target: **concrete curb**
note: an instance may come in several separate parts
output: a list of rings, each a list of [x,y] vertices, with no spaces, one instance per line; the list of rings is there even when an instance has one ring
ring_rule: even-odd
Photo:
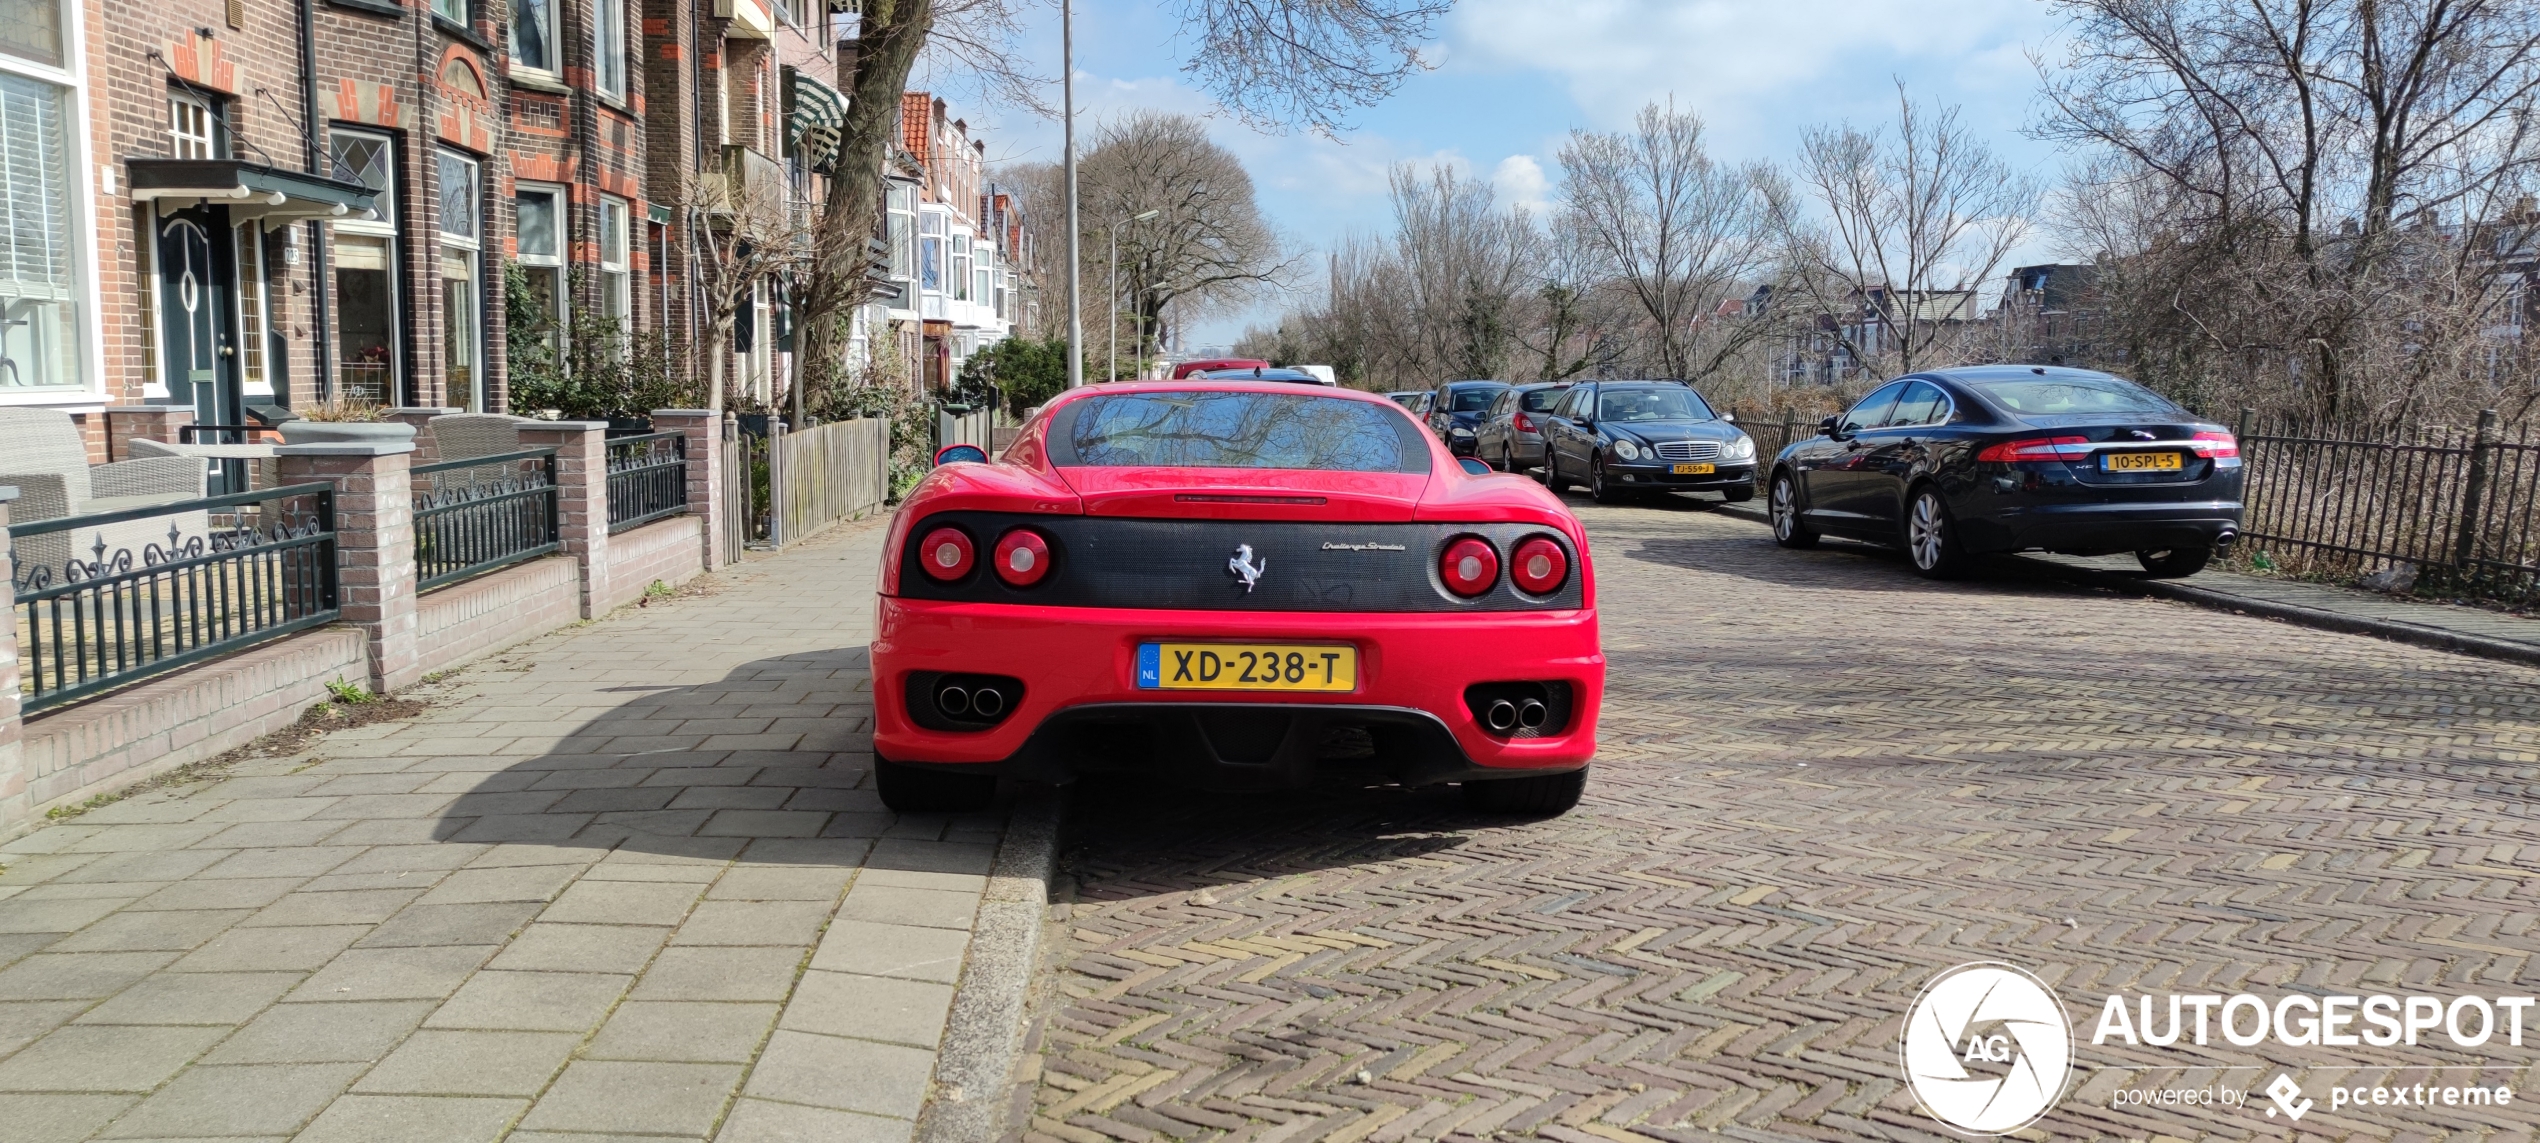
[[[970,1143],[1001,1138],[1008,1133],[1009,1098],[1038,964],[1063,809],[1063,792],[1047,787],[1026,787],[1014,805],[973,928],[967,957],[951,1008],[927,1104],[921,1112],[912,1138],[919,1143]]]
[[[2028,574],[2120,593],[2166,599],[2202,607],[2266,617],[2317,629],[2376,637],[2444,651],[2540,667],[2540,647],[2393,620],[2356,616],[2242,596],[2176,581],[2154,580],[2096,569],[2071,567],[2043,560],[2014,556],[2005,561]],[[1714,511],[1770,526],[1767,513],[1741,505],[1720,505]]]

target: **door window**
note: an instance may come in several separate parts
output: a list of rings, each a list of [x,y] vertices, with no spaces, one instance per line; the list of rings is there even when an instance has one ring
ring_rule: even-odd
[[[1949,403],[1945,395],[1937,387],[1925,382],[1917,381],[1912,383],[1893,409],[1884,419],[1882,427],[1912,427],[1938,423],[1948,417]]]
[[[1905,381],[1891,383],[1875,391],[1854,407],[1841,422],[1844,432],[1855,432],[1884,424],[1886,417],[1908,386]]]
[[[273,396],[273,390],[266,366],[267,358],[266,332],[270,325],[262,224],[252,220],[234,228],[238,287],[237,314],[240,377],[244,394],[254,396]]]

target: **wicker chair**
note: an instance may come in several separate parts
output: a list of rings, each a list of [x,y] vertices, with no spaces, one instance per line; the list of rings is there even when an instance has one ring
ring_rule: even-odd
[[[247,489],[253,491],[273,488],[279,484],[279,460],[271,455],[247,459],[244,464],[248,482]],[[124,445],[130,458],[173,456],[187,456],[200,462],[204,459],[200,454],[186,451],[189,446],[175,445],[144,438],[128,440]]]
[[[205,495],[206,466],[199,458],[157,455],[91,467],[82,431],[68,415],[54,410],[0,408],[0,464],[16,471],[0,473],[0,486],[16,485],[21,495],[9,508],[12,521],[19,524],[109,513],[200,499]],[[101,543],[107,554],[129,551],[136,567],[143,564],[152,545],[166,548],[209,532],[205,512],[196,510],[12,539],[13,562],[22,581],[35,569],[48,568],[57,580],[71,558],[94,559]]]

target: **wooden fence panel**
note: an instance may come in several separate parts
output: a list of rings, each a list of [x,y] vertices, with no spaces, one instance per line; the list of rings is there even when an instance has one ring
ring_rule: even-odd
[[[879,507],[888,496],[889,422],[875,417],[827,424],[774,436],[767,443],[771,451],[772,541],[780,546],[802,539],[835,521]]]

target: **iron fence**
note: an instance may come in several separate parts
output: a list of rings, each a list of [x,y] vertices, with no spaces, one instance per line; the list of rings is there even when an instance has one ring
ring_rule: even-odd
[[[313,483],[100,514],[20,523],[10,529],[21,691],[25,711],[42,710],[331,621],[338,616],[338,573],[331,484]],[[133,542],[139,535],[153,535],[164,521],[166,542]]]
[[[549,447],[419,466],[412,470],[416,485],[413,491],[415,549],[420,589],[428,590],[549,553],[559,549],[556,448]]]
[[[755,474],[766,469],[769,462],[760,439],[744,431],[736,422],[728,420],[723,425],[723,446],[719,453],[722,468],[720,487],[722,502],[717,507],[718,523],[723,530],[721,550],[725,563],[738,563],[748,543],[758,537],[755,489]]]
[[[2438,590],[2506,601],[2540,600],[2540,439],[2528,427],[2509,433],[2501,428],[2493,411],[2483,414],[2475,430],[2419,428],[2394,439],[2371,439],[2349,430],[2315,427],[2288,420],[2263,422],[2244,410],[2237,427],[2248,478],[2243,536],[2284,570],[2300,574],[2350,576],[2374,564],[2410,564]]]
[[[684,433],[672,431],[611,438],[606,443],[607,487],[609,530],[613,534],[665,517],[686,511],[687,504],[687,468]]]

